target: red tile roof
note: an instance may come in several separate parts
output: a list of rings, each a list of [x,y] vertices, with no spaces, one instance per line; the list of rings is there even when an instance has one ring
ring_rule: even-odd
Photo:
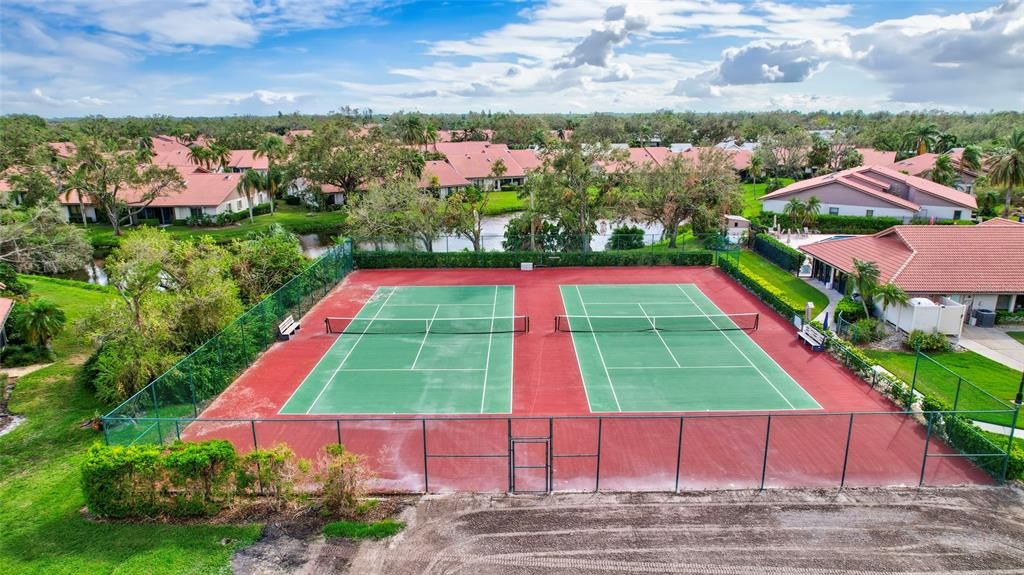
[[[155,199],[148,205],[156,207],[217,206],[228,200],[235,192],[242,175],[241,173],[181,173],[186,185],[181,191],[169,193]],[[140,203],[141,192],[137,190],[125,190],[123,197],[129,205],[136,205]],[[62,195],[59,199],[60,203],[67,205],[77,205],[79,201],[77,192],[72,191],[68,194]],[[92,203],[86,195],[86,204]]]
[[[509,152],[524,171],[535,169],[541,166],[542,162],[537,152],[532,149],[522,149],[520,150],[510,150]]]
[[[0,297],[0,328],[2,328],[7,319],[9,313],[13,307],[14,303],[12,299]]]
[[[873,148],[860,148],[855,148],[861,155],[863,159],[861,165],[889,165],[894,163],[898,152],[892,151],[877,150]]]
[[[941,154],[931,153],[925,153],[902,160],[898,162],[889,162],[891,168],[897,171],[904,172],[916,176],[922,176],[926,174],[934,168],[936,160]],[[956,148],[946,153],[950,158],[954,169],[960,170],[960,163],[963,153],[963,148]],[[965,170],[965,173],[977,177],[978,173],[972,170]]]
[[[422,176],[419,181],[419,187],[426,188],[430,186],[432,177],[437,176],[439,187],[459,187],[472,185],[469,181],[458,173],[452,165],[445,161],[427,161],[424,168]]]
[[[998,218],[977,226],[941,225],[908,225],[894,226],[875,235],[819,242],[802,246],[801,250],[847,273],[853,270],[852,260],[873,261],[880,267],[880,283],[892,282],[912,294],[1000,293],[1024,293],[1024,224]]]
[[[506,171],[503,177],[521,177],[525,175],[524,170],[511,154],[507,146],[503,144],[493,144],[489,142],[439,142],[436,149],[445,155],[449,163],[466,179],[478,179],[491,178],[492,165],[500,158],[505,163]]]
[[[921,205],[888,192],[892,182],[900,182],[920,192],[969,209],[977,209],[976,199],[970,195],[926,179],[901,173],[885,166],[862,166],[800,181],[760,197],[760,201],[782,198],[805,190],[836,183],[879,199],[916,212],[921,210]]]
[[[267,170],[269,167],[269,159],[265,156],[257,158],[254,155],[254,150],[231,150],[231,159],[228,165],[232,168],[241,169],[246,169]]]
[[[607,173],[616,173],[626,168],[629,162],[636,166],[661,165],[667,162],[670,157],[678,155],[695,163],[699,161],[700,155],[706,151],[717,150],[731,155],[733,160],[733,168],[738,171],[749,167],[752,153],[746,150],[723,150],[711,147],[692,147],[683,152],[673,153],[669,147],[632,147],[627,149],[628,153],[628,163],[616,161],[600,163]]]

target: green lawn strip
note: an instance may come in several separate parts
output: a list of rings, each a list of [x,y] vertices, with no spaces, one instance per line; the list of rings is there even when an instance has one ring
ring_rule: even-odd
[[[758,198],[766,194],[766,183],[760,183],[756,184],[741,184],[742,200],[743,209],[741,215],[749,219],[758,215],[762,212],[762,205]],[[794,180],[783,178],[780,179],[784,186],[793,183]]]
[[[935,360],[957,374],[966,376],[969,381],[1000,400],[1011,403],[1016,393],[1021,377],[1021,373],[971,351],[928,354]],[[922,393],[941,399],[951,406],[956,398],[957,378],[948,375],[931,365],[919,368],[916,386]],[[865,354],[889,371],[910,384],[914,376],[915,354],[907,352],[862,350]],[[993,401],[977,393],[969,393],[962,390],[957,406],[958,410],[992,410],[1001,408]],[[972,417],[977,420],[1003,425],[1010,425],[1011,419],[1009,414],[979,414]],[[1024,428],[1024,421],[1020,421],[1017,426]]]
[[[1011,332],[1006,332],[1009,336],[1024,344],[1024,331],[1013,331]]]
[[[795,309],[802,310],[804,304],[808,301],[813,302],[816,314],[828,306],[828,298],[825,294],[796,276],[787,272],[756,253],[745,249],[739,259],[741,270],[758,276],[786,294],[786,299],[793,302]]]
[[[518,192],[512,191],[494,191],[490,193],[487,205],[483,211],[483,215],[491,216],[522,211],[525,209],[524,201],[518,197]]]
[[[392,519],[384,519],[376,522],[352,521],[346,520],[331,522],[324,526],[324,535],[329,538],[368,539],[382,539],[396,535],[405,527],[405,523]]]
[[[226,243],[237,238],[243,238],[251,232],[263,232],[276,223],[295,233],[301,234],[312,233],[339,234],[346,217],[345,211],[319,212],[310,212],[302,206],[291,206],[279,201],[275,213],[255,216],[253,224],[247,219],[222,227],[195,227],[183,225],[170,225],[162,228],[177,239],[203,235],[211,236],[217,243]],[[89,224],[86,229],[90,242],[95,246],[109,246],[116,245],[118,240],[110,226],[105,224]]]
[[[53,347],[58,358],[63,358],[75,353],[89,352],[89,344],[76,331],[75,323],[94,309],[119,297],[113,289],[97,289],[92,285],[81,282],[36,276],[22,276],[22,280],[29,285],[32,296],[45,298],[57,304],[64,310],[67,320],[65,328],[61,334],[53,340]]]
[[[98,432],[81,424],[109,409],[76,382],[81,356],[69,361],[68,356],[89,350],[87,344],[73,336],[73,327],[54,342],[60,359],[54,364],[19,379],[10,403],[11,411],[27,417],[19,427],[0,438],[0,526],[0,573],[66,574],[105,573],[152,575],[160,573],[228,573],[228,558],[235,548],[253,543],[262,531],[259,525],[226,526],[97,523],[84,520],[79,511],[85,503],[80,490],[79,464],[86,446],[102,438]],[[28,277],[33,293],[49,298],[65,309],[70,324],[116,294]]]

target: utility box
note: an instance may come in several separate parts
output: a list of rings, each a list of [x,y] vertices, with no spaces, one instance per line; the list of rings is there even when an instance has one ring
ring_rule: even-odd
[[[521,262],[521,271],[533,271],[534,269],[534,264],[531,262]]]
[[[985,309],[978,309],[974,312],[977,319],[977,326],[982,327],[994,327],[995,324],[996,314],[993,310]]]

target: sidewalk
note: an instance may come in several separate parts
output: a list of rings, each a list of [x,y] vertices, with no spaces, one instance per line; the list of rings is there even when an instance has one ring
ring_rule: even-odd
[[[1008,335],[1003,331],[993,328],[983,328],[975,326],[965,325],[958,343],[961,346],[1018,371],[1024,371],[1024,345]]]
[[[834,309],[837,302],[841,300],[843,295],[835,290],[826,288],[824,283],[816,279],[802,277],[799,279],[812,286],[827,296],[829,301],[828,305],[824,310],[820,310],[813,320],[815,321],[822,322],[827,312],[829,315],[830,326],[834,324],[835,318]]]

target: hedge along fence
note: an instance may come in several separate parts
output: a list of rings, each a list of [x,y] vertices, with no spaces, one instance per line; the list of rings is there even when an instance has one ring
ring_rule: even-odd
[[[524,262],[547,266],[671,266],[708,266],[716,264],[716,253],[711,251],[691,252],[682,251],[671,253],[645,251],[629,252],[604,251],[600,252],[401,252],[381,251],[357,251],[354,255],[355,267],[363,269],[394,268],[517,268]]]
[[[781,315],[789,320],[796,316],[802,316],[802,311],[799,307],[799,303],[791,300],[785,293],[757,275],[741,269],[738,261],[731,258],[719,257],[717,263],[720,269],[733,278]]]
[[[895,225],[914,224],[929,224],[934,223],[929,219],[906,219],[895,217],[873,216],[850,216],[822,214],[816,216],[814,224],[810,227],[822,233],[845,234],[871,234],[879,232]],[[754,218],[754,222],[759,226],[769,228],[776,222],[781,229],[803,229],[803,224],[797,222],[785,214],[769,212],[763,212]],[[934,224],[943,225],[952,225],[958,223],[952,220],[935,220]]]
[[[218,333],[153,381],[102,418],[106,441],[110,444],[130,445],[136,443],[163,443],[177,438],[179,431],[176,426],[154,419],[139,424],[138,418],[163,418],[195,417],[268,347],[276,340],[278,324],[287,316],[302,316],[351,271],[353,266],[351,241],[346,241],[330,249],[316,261],[272,294],[249,309]]]
[[[753,250],[783,269],[794,273],[798,272],[806,257],[803,253],[777,240],[772,236],[765,234],[756,234],[753,239],[752,246]]]

